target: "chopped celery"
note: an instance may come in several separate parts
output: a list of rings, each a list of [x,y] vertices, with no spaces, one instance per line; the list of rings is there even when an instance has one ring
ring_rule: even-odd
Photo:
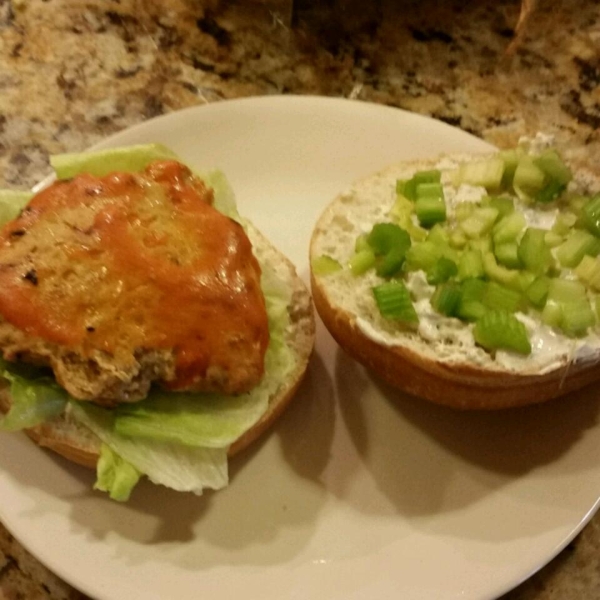
[[[545,230],[534,228],[528,228],[520,241],[518,249],[518,257],[525,268],[535,274],[543,274],[548,272],[552,262],[552,255],[545,242]]]
[[[414,214],[414,203],[403,196],[399,194],[390,212],[390,217],[394,219],[400,227],[406,230],[414,241],[422,241],[427,235],[427,231],[415,224],[412,219],[412,215]]]
[[[450,232],[449,243],[450,246],[456,249],[463,249],[467,243],[467,239],[464,233],[459,229],[454,229]]]
[[[355,253],[350,259],[348,265],[353,275],[357,276],[363,274],[375,265],[376,259],[375,255],[372,249],[368,248]]]
[[[589,327],[595,324],[596,320],[594,312],[587,299],[571,302],[567,302],[561,305],[561,311],[562,311],[560,328],[569,336],[580,336],[585,335]]]
[[[498,210],[498,219],[501,219],[506,216],[510,214],[514,211],[514,201],[511,197],[499,196],[497,197],[493,197],[489,199],[489,206]]]
[[[560,245],[564,241],[564,237],[554,231],[550,230],[546,232],[544,238],[545,244],[550,248],[554,248]]]
[[[494,281],[486,282],[486,284],[481,301],[487,307],[496,310],[504,310],[512,313],[517,311],[522,303],[522,297],[520,293],[514,290],[503,286]]]
[[[531,284],[536,279],[536,275],[530,272],[526,271],[519,271],[518,276],[514,282],[510,282],[507,286],[518,291],[523,293]]]
[[[396,185],[396,191],[398,195],[402,196],[407,199],[414,202],[416,199],[416,182],[411,179],[407,180],[397,180]]]
[[[417,199],[426,197],[433,198],[444,198],[443,187],[440,183],[419,183],[416,188],[416,195]]]
[[[462,281],[467,279],[483,277],[484,271],[481,252],[473,249],[468,249],[461,254],[458,266],[458,279]]]
[[[473,212],[477,206],[476,204],[469,202],[464,202],[466,203],[461,203],[454,207],[454,218],[459,222],[463,221],[469,217]]]
[[[460,223],[460,227],[467,236],[471,238],[478,238],[491,230],[499,214],[498,208],[490,207],[481,207],[475,209],[469,217],[465,219]]]
[[[435,224],[446,220],[446,206],[443,198],[425,196],[417,198],[415,205],[415,211],[421,225],[426,228],[432,227]]]
[[[504,171],[501,183],[503,188],[507,189],[512,186],[515,171],[523,152],[521,148],[517,148],[515,149],[505,150],[498,153],[498,156],[504,161]]]
[[[598,321],[600,321],[600,296],[596,296],[594,299],[594,309],[597,322]]]
[[[376,273],[381,277],[387,278],[396,275],[400,270],[403,264],[405,258],[406,250],[404,247],[394,247],[384,256],[380,259],[376,265]]]
[[[419,171],[414,174],[412,179],[416,181],[417,185],[425,183],[439,183],[441,180],[441,171],[438,169],[427,170]]]
[[[587,299],[585,287],[581,282],[574,280],[551,278],[549,284],[549,288],[548,299],[560,303],[576,302]]]
[[[600,193],[589,200],[582,209],[581,218],[583,226],[595,236],[600,237]]]
[[[467,279],[462,282],[460,287],[461,293],[460,301],[456,312],[458,317],[464,320],[474,321],[481,317],[487,310],[482,301],[483,294],[486,288],[486,282],[480,279]]]
[[[539,203],[544,204],[551,202],[559,197],[566,188],[566,185],[560,183],[556,181],[550,181],[534,196],[534,200]]]
[[[356,253],[360,252],[364,250],[370,249],[370,246],[368,242],[368,235],[364,233],[358,236],[356,240],[354,249]]]
[[[461,288],[455,283],[450,282],[440,285],[435,291],[431,300],[431,304],[436,311],[447,316],[456,316],[461,298]]]
[[[436,285],[445,282],[450,278],[455,276],[458,272],[457,266],[455,262],[443,256],[439,260],[427,273],[427,280],[430,285]]]
[[[538,277],[529,285],[525,291],[525,295],[532,305],[538,309],[542,309],[546,303],[549,292],[549,279],[545,276]]]
[[[494,248],[494,253],[498,262],[505,267],[517,269],[522,267],[522,265],[518,255],[518,244],[515,242],[509,242],[501,244],[496,244]]]
[[[410,247],[411,243],[409,234],[403,229],[397,225],[392,223],[378,223],[373,226],[367,238],[367,242],[376,255],[383,255],[388,253],[393,248],[400,248],[404,253]]]
[[[542,312],[541,318],[543,323],[547,324],[548,326],[557,328],[560,327],[562,319],[562,312],[561,305],[556,302],[551,300],[547,300]]]
[[[311,265],[313,273],[319,276],[323,275],[327,275],[338,271],[342,269],[342,265],[336,260],[329,256],[325,255],[314,257],[311,261]]]
[[[460,165],[454,181],[455,185],[466,184],[483,187],[489,190],[496,190],[500,188],[505,167],[503,159],[498,156],[494,156],[483,160],[478,160],[462,163]]]
[[[525,326],[513,315],[507,312],[499,310],[489,310],[484,313],[482,317],[478,319],[473,330],[473,335],[476,343],[488,350],[495,350],[500,349],[507,350],[511,350],[524,355],[531,354],[531,347]]]
[[[600,240],[587,231],[579,230],[574,230],[563,243],[556,248],[556,256],[563,267],[573,268],[577,266],[585,255],[596,256],[600,253]]]
[[[394,320],[409,324],[413,324],[418,323],[418,317],[411,300],[409,292],[403,282],[397,280],[388,282],[372,288],[376,303],[382,316],[387,319]]]
[[[482,256],[484,271],[489,278],[512,288],[518,286],[519,278],[519,271],[515,270],[511,270],[497,264],[496,260],[492,252],[485,252]]]
[[[543,170],[534,163],[533,159],[529,156],[524,156],[520,159],[515,172],[513,182],[513,187],[517,195],[523,200],[531,199],[545,187],[546,183],[546,176]]]
[[[469,241],[469,248],[480,252],[483,254],[487,252],[492,252],[493,245],[490,237],[486,236],[479,239]]]
[[[427,240],[440,245],[447,245],[449,242],[449,238],[450,238],[448,230],[442,225],[438,223],[432,227],[427,236]]]
[[[493,238],[495,244],[501,244],[516,241],[518,237],[526,226],[526,219],[522,213],[516,211],[505,216],[495,224],[492,234]]]
[[[439,260],[442,255],[442,251],[441,247],[433,242],[427,240],[412,245],[406,253],[406,266],[408,270],[421,270],[428,271]]]
[[[555,150],[547,149],[534,159],[535,165],[541,169],[549,178],[564,186],[572,180],[572,172]]]
[[[577,267],[574,270],[579,279],[590,288],[596,291],[600,291],[600,259],[585,255]]]
[[[552,231],[562,236],[565,236],[570,233],[574,226],[577,220],[577,216],[570,212],[562,212],[557,214],[555,221],[552,227]]]

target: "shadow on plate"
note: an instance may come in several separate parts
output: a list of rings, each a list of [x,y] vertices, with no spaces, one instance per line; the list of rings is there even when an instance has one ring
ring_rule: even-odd
[[[600,410],[600,395],[593,386],[555,401],[518,409],[490,412],[463,412],[436,405],[393,389],[367,372],[339,349],[336,359],[335,377],[340,399],[340,411],[357,452],[380,492],[387,498],[399,513],[408,516],[424,516],[459,510],[474,504],[504,486],[553,462],[552,476],[568,475],[573,468],[583,470],[597,466],[597,455],[589,451],[577,457],[575,468],[572,460],[561,461],[588,429],[598,425]],[[382,510],[381,503],[356,504],[357,508],[367,511]],[[547,497],[541,492],[538,502],[561,502],[561,498]]]

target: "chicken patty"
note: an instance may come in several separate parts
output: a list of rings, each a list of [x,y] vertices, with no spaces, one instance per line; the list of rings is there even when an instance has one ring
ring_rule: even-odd
[[[0,349],[6,360],[18,360],[51,367],[59,383],[74,397],[107,405],[140,400],[146,396],[153,381],[171,390],[218,391],[238,394],[254,387],[262,377],[269,336],[264,298],[260,286],[260,268],[242,226],[214,209],[212,190],[176,161],[155,161],[140,174],[116,173],[100,178],[82,174],[69,181],[58,181],[36,195],[18,217],[0,230]]]

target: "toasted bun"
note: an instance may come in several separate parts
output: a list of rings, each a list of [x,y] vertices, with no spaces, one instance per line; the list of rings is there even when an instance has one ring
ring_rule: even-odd
[[[314,315],[310,295],[303,281],[298,276],[292,263],[261,234],[252,225],[248,224],[248,234],[253,244],[254,250],[260,261],[269,264],[292,289],[292,299],[288,310],[290,317],[290,326],[286,332],[287,344],[293,351],[296,357],[296,365],[289,378],[282,382],[276,393],[270,398],[267,411],[257,423],[230,446],[228,455],[233,456],[245,448],[263,434],[282,413],[296,392],[305,374],[314,345],[315,333]],[[41,447],[47,447],[75,463],[91,468],[95,468],[99,454],[101,442],[92,432],[66,413],[59,417],[25,431]],[[9,410],[11,402],[8,384],[4,383],[0,387],[0,411],[5,413]]]
[[[387,322],[380,316],[370,289],[377,281],[374,274],[355,277],[346,269],[332,274],[319,276],[311,272],[312,295],[316,308],[327,329],[346,352],[395,387],[434,402],[460,409],[499,409],[542,402],[582,387],[600,378],[600,337],[595,335],[586,354],[576,361],[572,352],[557,353],[550,363],[531,358],[503,364],[474,344],[468,325],[454,319],[434,315],[434,326],[427,331],[403,329]],[[409,178],[420,169],[442,168],[442,181],[448,181],[450,172],[462,161],[472,157],[463,155],[395,165],[356,183],[328,206],[317,222],[311,240],[310,251],[311,259],[326,254],[345,264],[352,254],[355,242],[359,234],[369,231],[374,223],[389,220],[388,213],[395,200],[395,180]],[[583,190],[600,187],[592,175],[581,171],[575,178]]]

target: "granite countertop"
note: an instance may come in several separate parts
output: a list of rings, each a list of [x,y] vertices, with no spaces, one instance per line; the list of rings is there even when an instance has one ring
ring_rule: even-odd
[[[574,159],[593,168],[600,163],[600,5],[592,0],[539,0],[517,44],[512,44],[520,8],[519,1],[458,0],[446,3],[382,0],[365,3],[355,0],[297,1],[291,22],[277,7],[290,8],[286,2],[253,0],[193,2],[189,0],[0,0],[0,167],[4,186],[28,188],[48,172],[47,154],[83,149],[112,133],[149,118],[188,106],[244,96],[284,93],[343,96],[395,106],[438,118],[501,146],[512,144],[521,136],[541,130],[555,135],[560,146]],[[548,566],[505,597],[513,600],[558,600],[600,598],[600,518],[598,514],[577,538]],[[83,598],[34,560],[0,524],[0,600]]]

